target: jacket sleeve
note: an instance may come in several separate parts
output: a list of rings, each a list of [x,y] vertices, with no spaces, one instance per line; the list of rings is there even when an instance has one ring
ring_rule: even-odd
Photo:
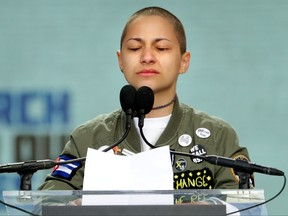
[[[80,163],[72,163],[74,164],[61,165],[54,167],[53,171],[47,177],[45,181],[38,189],[39,190],[80,190],[84,187],[83,186],[84,166]],[[65,147],[58,159],[65,160],[67,160],[81,157],[79,154],[79,152],[75,143],[72,135],[71,135],[70,139],[65,146]]]
[[[215,144],[216,142],[217,150],[216,148],[217,155],[234,159],[240,159],[250,161],[248,152],[246,148],[239,146],[239,140],[237,135],[234,129],[229,125],[225,123],[223,123],[220,128],[215,139]],[[239,187],[239,181],[238,177],[235,173],[234,169],[225,167],[217,166],[216,167],[214,187],[216,189],[238,189]]]

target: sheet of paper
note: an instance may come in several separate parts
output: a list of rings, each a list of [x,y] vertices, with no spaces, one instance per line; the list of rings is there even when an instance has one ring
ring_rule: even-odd
[[[85,172],[83,190],[102,191],[127,191],[160,190],[173,190],[173,172],[171,164],[170,151],[168,146],[165,146],[130,156],[121,156],[107,153],[93,149],[88,149],[85,167]],[[126,194],[117,196],[105,195],[101,196],[97,195],[93,197],[90,195],[83,197],[82,204],[85,205],[99,205],[116,202],[115,204],[121,205],[130,204],[171,204],[172,200],[171,202],[171,197],[162,195],[154,195],[148,199],[148,195],[143,201],[143,196],[133,195],[132,197]]]

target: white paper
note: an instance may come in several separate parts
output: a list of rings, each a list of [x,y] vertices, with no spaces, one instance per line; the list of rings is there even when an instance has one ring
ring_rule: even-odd
[[[89,148],[87,152],[85,168],[85,172],[83,186],[83,190],[102,191],[127,191],[166,190],[173,190],[173,172],[171,162],[169,146],[165,146],[130,156],[124,156],[111,154]],[[171,196],[163,195],[155,195],[147,194],[143,200],[143,195],[122,195],[97,195],[93,196],[89,195],[83,197],[82,204],[85,205],[92,205],[115,204],[119,205],[132,204],[171,204]]]

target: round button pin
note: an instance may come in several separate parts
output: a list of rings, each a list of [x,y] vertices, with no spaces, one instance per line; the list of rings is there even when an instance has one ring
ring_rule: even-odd
[[[209,130],[205,128],[198,128],[196,131],[196,135],[201,138],[206,138],[210,137],[211,133],[210,130]]]
[[[189,146],[192,142],[192,138],[191,136],[187,134],[185,134],[181,135],[178,139],[178,143],[182,146],[185,147]]]

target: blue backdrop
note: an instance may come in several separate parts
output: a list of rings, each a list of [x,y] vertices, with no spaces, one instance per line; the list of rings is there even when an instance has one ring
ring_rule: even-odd
[[[288,98],[287,88],[288,78],[287,67],[288,51],[288,0],[181,0],[177,1],[169,0],[138,1],[132,0],[87,0],[83,1],[71,0],[0,0],[0,164],[33,159],[56,158],[66,141],[70,131],[78,125],[99,114],[109,112],[119,107],[119,92],[125,81],[118,67],[116,55],[123,26],[130,15],[140,8],[153,5],[162,6],[176,14],[183,22],[187,32],[188,48],[191,52],[191,64],[189,72],[179,77],[178,94],[182,101],[208,113],[222,118],[229,122],[238,132],[241,144],[248,147],[253,162],[264,165],[278,168],[287,173],[287,142],[288,138],[287,127],[288,116],[287,112]],[[256,174],[256,187],[265,190],[266,200],[279,191],[283,183],[283,178]],[[268,205],[268,209],[271,215],[288,215],[288,206],[282,204],[288,202],[287,188],[282,195]],[[0,190],[18,190],[19,180],[17,174],[0,174]],[[37,188],[50,170],[37,172],[33,178],[33,189]]]

